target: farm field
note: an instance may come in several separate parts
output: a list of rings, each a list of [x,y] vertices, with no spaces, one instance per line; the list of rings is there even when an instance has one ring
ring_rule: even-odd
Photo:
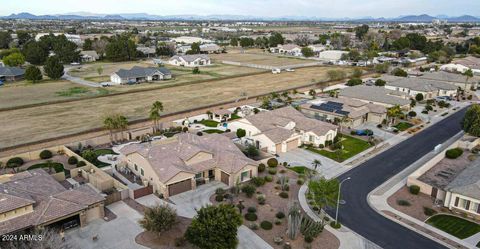
[[[351,71],[349,68],[323,67],[298,68],[295,72],[284,73],[276,75],[269,73],[244,77],[211,81],[189,85],[183,85],[167,88],[107,97],[82,100],[66,103],[57,104],[0,112],[0,147],[6,147],[79,132],[102,126],[102,120],[107,114],[116,113],[127,116],[129,120],[145,118],[152,102],[159,100],[163,102],[165,109],[165,113],[191,109],[197,107],[238,99],[243,92],[250,96],[268,93],[294,87],[298,87],[310,84],[314,81],[327,81],[327,71],[334,69]]]

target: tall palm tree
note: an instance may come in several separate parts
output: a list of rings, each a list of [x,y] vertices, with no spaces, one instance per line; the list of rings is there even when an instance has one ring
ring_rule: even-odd
[[[115,126],[115,122],[112,116],[108,116],[104,118],[103,122],[104,128],[109,130],[110,139],[111,143],[115,142],[113,136],[113,131]]]
[[[464,91],[468,90],[467,89],[467,86],[469,79],[473,77],[473,73],[471,69],[468,69],[468,70],[464,72],[464,76],[466,76],[466,81]]]
[[[125,116],[121,115],[116,115],[116,120],[115,125],[116,123],[116,128],[120,131],[121,135],[122,142],[124,139],[124,132],[128,127],[128,120]]]
[[[164,108],[163,107],[163,103],[159,101],[155,101],[152,105],[149,113],[149,117],[153,122],[153,131],[154,133],[158,131],[158,121],[160,118],[160,112],[163,112]]]
[[[402,112],[400,106],[398,105],[396,105],[392,107],[387,109],[387,117],[391,118],[389,123],[393,123],[395,122],[395,118],[399,116]]]
[[[312,165],[313,165],[316,172],[317,168],[317,167],[322,165],[321,161],[319,159],[315,159],[312,163]]]

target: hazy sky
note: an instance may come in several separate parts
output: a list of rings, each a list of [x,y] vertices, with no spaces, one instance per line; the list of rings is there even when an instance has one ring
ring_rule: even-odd
[[[265,16],[271,17],[282,16],[305,16],[328,17],[362,17],[366,16],[383,17],[394,17],[409,14],[427,14],[436,15],[443,14],[454,16],[466,14],[480,16],[480,0],[0,0],[0,15],[8,15],[12,13],[27,12],[35,14],[57,14],[75,12],[86,12],[110,14],[115,13],[146,13],[160,15],[196,14],[201,15],[219,14]]]

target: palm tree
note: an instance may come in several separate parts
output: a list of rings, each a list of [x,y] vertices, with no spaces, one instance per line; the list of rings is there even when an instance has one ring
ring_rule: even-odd
[[[164,108],[163,107],[163,103],[159,101],[155,101],[152,105],[149,113],[149,117],[153,122],[153,131],[154,133],[158,131],[158,121],[160,118],[160,112],[163,112]]]
[[[116,127],[119,131],[120,130],[122,142],[124,139],[124,132],[128,127],[128,120],[125,116],[121,115],[116,115]]]
[[[400,106],[398,105],[396,105],[392,107],[387,109],[387,117],[391,118],[389,123],[393,123],[395,122],[395,118],[399,116],[402,112]]]
[[[115,142],[113,136],[113,131],[115,126],[115,122],[112,116],[109,116],[105,117],[103,122],[104,126],[104,128],[109,130],[110,139],[111,143]]]
[[[321,161],[319,159],[315,159],[312,163],[312,165],[313,165],[316,172],[317,168],[317,167],[322,165]]]
[[[318,206],[320,210],[319,213],[323,211],[325,207],[331,207],[335,206],[339,192],[338,191],[338,187],[339,183],[337,179],[332,179],[328,180],[323,177],[309,182],[308,184],[309,190],[313,197],[313,200],[316,206]]]
[[[466,81],[464,90],[466,91],[467,90],[467,86],[469,79],[473,77],[473,73],[471,69],[468,69],[468,70],[464,72],[464,76],[466,76]]]
[[[350,122],[351,122],[351,118],[350,118],[347,116],[343,116],[340,121],[339,123],[340,129],[340,133],[342,133],[342,127],[346,124]]]

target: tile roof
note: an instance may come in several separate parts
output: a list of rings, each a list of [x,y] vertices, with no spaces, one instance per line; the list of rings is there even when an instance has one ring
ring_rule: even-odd
[[[23,75],[25,74],[25,70],[21,68],[15,67],[10,67],[6,66],[8,67],[0,67],[0,76],[18,76]]]
[[[381,114],[386,113],[386,107],[379,105],[365,102],[358,100],[342,97],[337,98],[323,98],[315,100],[305,104],[301,105],[301,108],[307,109],[315,111],[320,111],[316,109],[312,106],[319,105],[322,103],[331,102],[339,103],[343,104],[342,108],[339,110],[343,111],[348,112],[347,116],[350,118],[355,118],[360,117],[368,113],[376,113]],[[337,113],[332,112],[332,114],[336,114],[339,116],[344,116],[343,114]],[[328,111],[323,111],[326,112]]]
[[[0,201],[0,210],[15,209],[25,206],[25,203],[33,204],[33,212],[1,222],[0,223],[0,235],[29,227],[37,226],[50,221],[64,217],[84,209],[93,204],[104,201],[104,197],[98,194],[86,184],[74,189],[68,190],[42,169],[35,169],[22,172],[11,177],[10,181],[0,184],[0,193],[7,195],[16,197],[24,201],[19,202],[16,200],[7,206]]]
[[[456,83],[466,83],[466,76],[456,73],[451,73],[443,71],[440,71],[436,72],[427,72],[418,78],[434,80]],[[472,77],[474,78],[470,78],[468,82],[471,83],[477,81],[477,83],[480,79],[480,78],[476,76]]]
[[[137,153],[147,160],[154,170],[161,181],[166,182],[180,172],[184,172],[197,173],[209,168],[217,167],[230,174],[237,172],[247,165],[257,165],[257,163],[244,155],[240,150],[228,137],[218,134],[208,134],[201,136],[188,133],[184,133],[171,138],[150,143],[134,144],[128,145],[120,150],[122,154],[127,155]],[[212,159],[193,164],[187,164],[187,161],[200,152],[212,154]]]
[[[402,77],[402,79],[391,81],[387,81],[387,85],[406,88],[416,91],[429,92],[435,92],[439,90],[455,90],[458,88],[451,84],[447,83],[437,80],[433,80],[416,77]]]
[[[478,159],[473,162],[465,169],[460,173],[447,185],[446,189],[452,192],[460,194],[469,197],[480,200],[480,159]]]
[[[171,75],[171,71],[166,68],[162,67],[149,67],[145,68],[143,67],[135,66],[128,70],[124,69],[122,69],[118,70],[115,74],[116,74],[121,78],[127,78],[144,77],[151,76],[158,73],[165,75]]]
[[[410,102],[408,99],[406,94],[402,92],[390,90],[383,87],[370,86],[358,85],[359,86],[348,87],[340,90],[339,95],[344,97],[351,98],[360,99],[360,100],[376,102],[391,105],[398,105],[403,106],[409,104]]]

